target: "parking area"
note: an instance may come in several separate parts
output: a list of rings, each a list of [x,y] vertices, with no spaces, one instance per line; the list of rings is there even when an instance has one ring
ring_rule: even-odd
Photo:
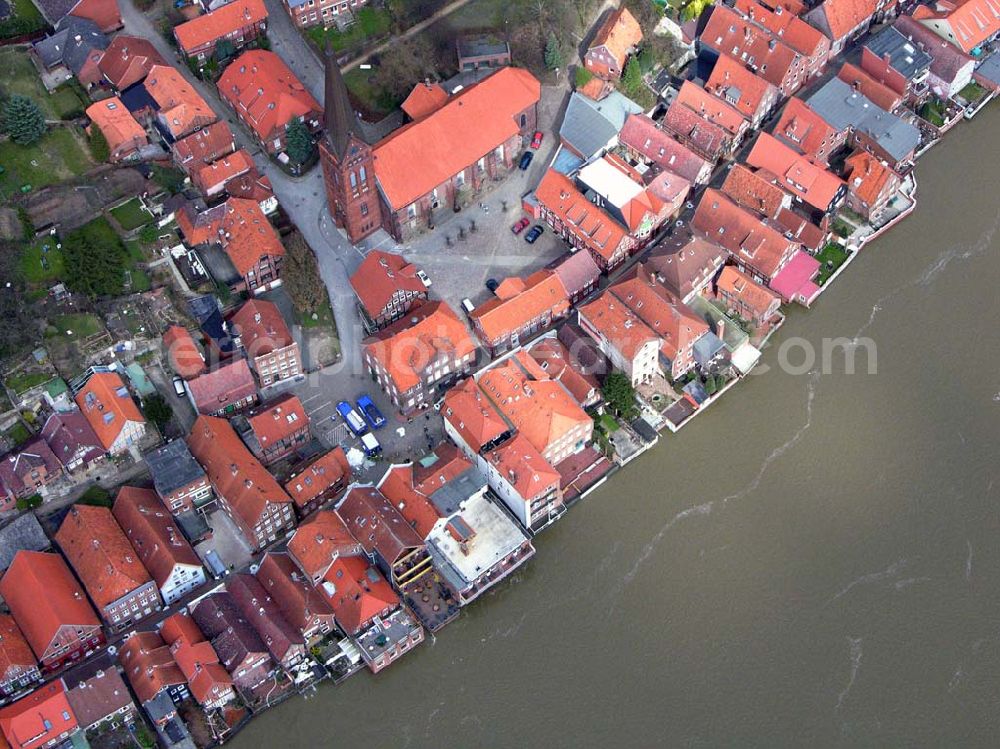
[[[232,520],[222,509],[218,509],[208,515],[208,524],[212,531],[212,537],[196,546],[196,552],[204,560],[209,551],[215,551],[228,568],[238,570],[243,569],[251,563],[252,557],[250,549],[245,539]]]

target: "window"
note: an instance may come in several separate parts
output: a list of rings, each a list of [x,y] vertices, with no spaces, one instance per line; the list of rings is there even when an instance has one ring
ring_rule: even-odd
[[[352,191],[357,191],[357,176],[355,172],[351,170],[350,175],[350,183]]]
[[[526,114],[521,113],[520,118],[520,127],[523,127],[522,128],[526,126],[527,120]]]
[[[359,170],[360,182],[363,184],[367,182],[366,172],[366,168],[362,165]]]
[[[362,216],[367,216],[369,211],[367,203],[362,203],[360,206],[360,212]]]

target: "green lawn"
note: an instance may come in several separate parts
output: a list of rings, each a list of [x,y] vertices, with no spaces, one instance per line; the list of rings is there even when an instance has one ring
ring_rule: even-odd
[[[944,106],[939,102],[933,100],[925,103],[921,108],[919,114],[922,118],[929,122],[936,127],[940,127],[945,124],[944,117]]]
[[[129,256],[137,263],[145,263],[147,258],[142,248],[141,242],[136,239],[125,241],[125,243]]]
[[[509,0],[473,0],[447,17],[448,26],[458,31],[477,30],[485,28],[502,27],[504,12],[510,5]]]
[[[383,91],[372,83],[374,75],[373,71],[354,68],[344,75],[345,84],[352,95],[365,110],[375,114],[389,114],[397,103],[390,100]]]
[[[20,146],[9,140],[0,143],[0,164],[5,170],[0,176],[0,191],[5,195],[12,194],[25,185],[30,185],[35,189],[69,179],[84,174],[93,164],[85,146],[72,127],[54,127],[49,130],[41,140],[29,146]]]
[[[320,26],[311,27],[306,32],[320,50],[325,49],[328,42],[335,53],[341,52],[364,45],[369,39],[378,37],[388,34],[391,24],[391,19],[388,13],[384,10],[372,8],[364,8],[356,13],[356,23],[342,33],[334,26],[325,30]]]
[[[30,283],[46,283],[61,280],[64,276],[64,264],[61,250],[55,249],[59,241],[57,237],[45,236],[23,249],[20,261],[20,270],[25,279]]]
[[[131,272],[131,291],[135,293],[139,293],[151,290],[151,280],[148,274],[144,271],[140,269],[133,269]]]
[[[20,445],[28,441],[32,436],[30,432],[22,422],[18,421],[6,434],[16,445]]]
[[[129,231],[136,229],[145,225],[151,221],[152,217],[142,206],[138,198],[133,198],[127,202],[111,210],[110,213],[124,230]]]
[[[973,80],[959,92],[959,96],[965,99],[969,102],[973,104],[977,103],[989,93],[986,89],[975,82]]]
[[[51,373],[26,373],[9,376],[5,381],[5,385],[17,394],[23,393],[30,389],[46,382],[52,378]]]
[[[41,13],[31,0],[12,0],[11,4],[13,12],[10,18],[0,22],[0,38],[10,38],[33,32],[46,27],[47,23]]]
[[[3,79],[4,90],[10,94],[18,94],[29,97],[38,103],[47,119],[64,119],[71,115],[82,113],[86,106],[81,100],[71,84],[63,85],[50,94],[43,84],[28,54],[22,49],[11,47],[2,47],[0,51],[0,69],[4,70]]]
[[[619,422],[609,413],[605,413],[597,420],[597,424],[603,429],[605,433],[610,435],[620,428]]]
[[[816,280],[816,283],[821,286],[825,284],[833,274],[848,258],[850,254],[844,247],[836,243],[829,243],[815,256],[821,262],[821,268]]]
[[[66,336],[66,331],[72,331],[72,335],[67,337],[75,339],[85,338],[103,331],[103,325],[97,316],[87,313],[75,313],[56,316],[50,320],[51,325],[56,329],[59,336]]]

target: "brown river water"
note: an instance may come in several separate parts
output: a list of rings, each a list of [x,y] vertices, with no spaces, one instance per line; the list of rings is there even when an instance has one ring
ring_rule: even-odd
[[[295,698],[257,718],[231,744],[236,747],[736,747],[990,747],[1000,744],[1000,238],[1000,105],[993,104],[972,122],[961,124],[920,161],[917,212],[869,246],[808,312],[794,309],[762,361],[771,371],[749,378],[683,429],[628,466],[536,539],[537,556],[516,578],[472,605],[437,637],[376,677],[361,673],[338,687],[324,685],[309,699]],[[869,375],[862,351],[855,375],[845,374],[844,356],[833,356],[829,374],[790,374],[777,367],[779,344],[800,335],[819,351],[825,338],[867,336],[877,345],[877,374]]]

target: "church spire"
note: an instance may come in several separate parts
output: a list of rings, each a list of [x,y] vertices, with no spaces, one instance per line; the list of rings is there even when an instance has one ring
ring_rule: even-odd
[[[324,56],[325,72],[324,124],[326,131],[326,136],[334,152],[338,158],[342,157],[352,133],[364,142],[365,138],[356,114],[351,104],[345,82],[331,50],[328,45]]]

